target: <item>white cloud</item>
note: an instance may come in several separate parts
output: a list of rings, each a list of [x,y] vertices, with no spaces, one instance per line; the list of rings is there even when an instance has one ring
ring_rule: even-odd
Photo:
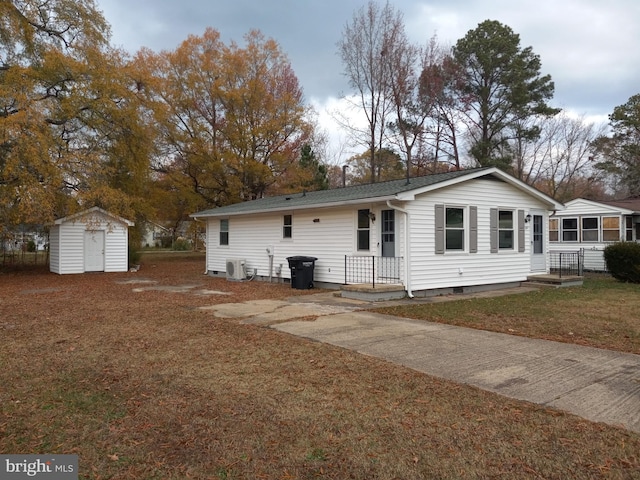
[[[436,33],[441,43],[451,45],[484,20],[493,19],[511,27],[521,38],[521,47],[530,46],[542,59],[542,73],[551,75],[556,87],[553,104],[576,114],[605,119],[615,106],[624,104],[629,97],[640,92],[640,0],[422,0],[395,0],[392,5],[404,14],[406,27],[412,41],[424,44]],[[336,45],[343,29],[357,8],[366,4],[366,0],[352,1],[346,0],[259,2],[248,0],[224,1],[176,0],[96,0],[114,31],[113,43],[134,51],[144,45],[154,50],[173,49],[190,34],[201,35],[208,26],[218,30],[225,41],[242,42],[242,36],[254,28],[275,39],[289,57],[307,97],[318,111],[320,123],[340,145],[346,144],[345,134],[339,130],[329,113],[342,106],[338,98],[349,93]]]

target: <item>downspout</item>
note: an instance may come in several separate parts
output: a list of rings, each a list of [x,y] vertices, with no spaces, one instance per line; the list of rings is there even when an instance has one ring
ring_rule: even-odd
[[[405,222],[405,256],[406,260],[405,265],[405,282],[407,293],[408,298],[415,298],[412,292],[411,283],[411,277],[409,268],[411,257],[411,248],[409,226],[410,228],[410,215],[408,211],[400,207],[391,204],[391,200],[387,200],[386,204],[390,208],[394,210],[398,211],[404,214]]]

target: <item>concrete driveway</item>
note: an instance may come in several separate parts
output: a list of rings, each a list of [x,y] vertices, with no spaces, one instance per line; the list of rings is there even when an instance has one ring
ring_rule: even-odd
[[[369,304],[337,298],[330,293],[292,298],[288,301],[268,301],[210,306],[218,316],[243,318],[242,322],[266,324],[279,331],[345,348],[376,357],[431,375],[474,386],[509,397],[563,410],[593,421],[616,425],[640,433],[640,355],[628,354],[593,348],[477,330],[441,324],[405,319],[363,311]],[[315,321],[295,319],[319,314]]]

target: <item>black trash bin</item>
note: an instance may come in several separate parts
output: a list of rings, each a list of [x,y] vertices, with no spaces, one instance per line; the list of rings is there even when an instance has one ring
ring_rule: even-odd
[[[291,287],[297,289],[309,289],[313,288],[314,267],[316,259],[318,258],[305,256],[293,256],[287,258],[291,272]]]

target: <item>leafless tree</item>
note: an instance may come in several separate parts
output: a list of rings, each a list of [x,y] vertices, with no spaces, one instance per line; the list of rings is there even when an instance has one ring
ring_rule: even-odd
[[[388,2],[382,7],[371,0],[367,5],[362,7],[355,12],[351,21],[346,24],[341,39],[338,43],[338,51],[341,57],[350,86],[355,90],[354,96],[344,97],[364,112],[366,119],[366,126],[362,129],[345,118],[342,123],[349,131],[355,143],[366,146],[369,152],[369,159],[372,183],[376,181],[375,152],[382,149],[387,117],[390,111],[391,90],[390,73],[385,60],[390,40],[396,32],[402,29],[402,16]]]
[[[564,113],[552,117],[541,116],[530,120],[525,128],[534,128],[540,132],[539,139],[532,141],[514,141],[511,146],[514,161],[513,165],[514,175],[528,184],[536,186],[557,199],[564,201],[581,196],[595,185],[599,191],[603,183],[603,174],[595,168],[593,149],[593,141],[605,133],[606,125],[587,122],[583,117],[573,118]]]

